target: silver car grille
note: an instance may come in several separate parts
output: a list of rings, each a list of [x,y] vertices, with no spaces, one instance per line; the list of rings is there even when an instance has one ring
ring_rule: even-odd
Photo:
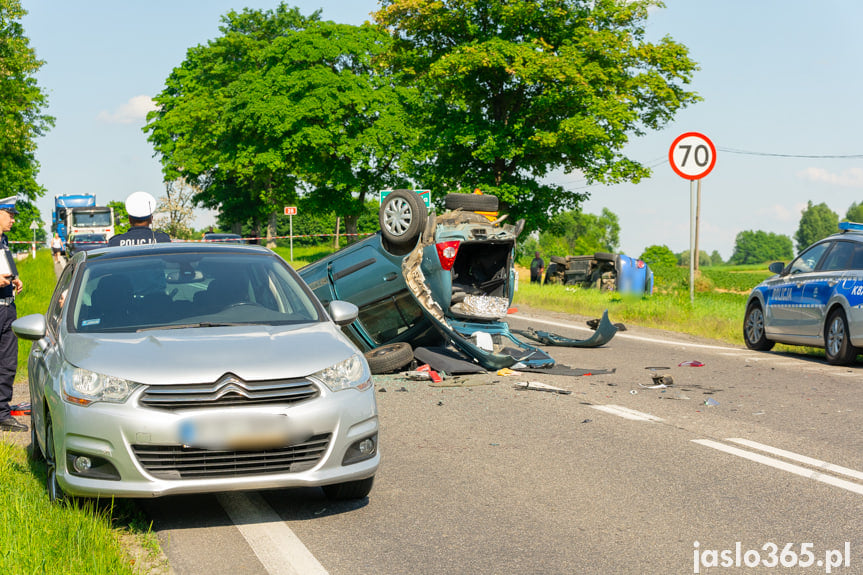
[[[140,464],[154,477],[173,480],[246,476],[298,472],[310,469],[320,461],[328,447],[331,434],[315,435],[307,441],[280,448],[257,451],[219,451],[173,445],[132,445],[132,449]]]
[[[146,389],[139,400],[142,405],[153,408],[172,409],[206,408],[238,405],[279,404],[291,404],[310,399],[319,395],[318,387],[305,378],[246,382],[229,374],[214,383],[194,384],[174,384],[151,386]]]

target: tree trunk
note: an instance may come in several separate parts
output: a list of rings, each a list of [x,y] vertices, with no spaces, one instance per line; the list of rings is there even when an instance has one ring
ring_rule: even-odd
[[[275,236],[277,235],[277,219],[279,214],[276,212],[272,212],[268,218],[267,233],[267,238],[266,247],[273,250],[276,246]]]
[[[359,216],[355,215],[350,215],[345,217],[346,239],[348,244],[358,241],[358,220]]]
[[[231,224],[231,233],[236,233],[234,234],[242,235],[242,222],[241,222],[236,221]]]
[[[339,250],[339,241],[340,221],[341,217],[337,216],[336,221],[333,246],[335,250]]]

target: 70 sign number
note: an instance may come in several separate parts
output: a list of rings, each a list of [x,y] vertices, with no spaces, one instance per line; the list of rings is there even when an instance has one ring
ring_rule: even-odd
[[[687,132],[675,139],[669,150],[669,161],[673,170],[680,176],[689,180],[701,179],[712,171],[716,161],[716,148],[710,139],[698,132]]]

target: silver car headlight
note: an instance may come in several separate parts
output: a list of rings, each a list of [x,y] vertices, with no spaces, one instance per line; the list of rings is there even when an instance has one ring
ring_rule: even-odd
[[[366,363],[359,354],[354,354],[353,356],[332,366],[313,374],[313,376],[321,381],[332,391],[338,391],[348,389],[353,389],[364,390],[370,388],[372,384],[371,376]]]
[[[63,376],[63,398],[68,402],[84,406],[100,401],[115,403],[124,403],[140,384],[125,379],[93,372],[85,369],[69,366]]]

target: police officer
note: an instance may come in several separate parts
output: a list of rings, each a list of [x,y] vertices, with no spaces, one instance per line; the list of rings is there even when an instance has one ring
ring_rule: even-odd
[[[152,216],[156,206],[156,199],[148,193],[139,190],[127,197],[125,204],[131,228],[126,233],[113,236],[108,242],[108,246],[131,246],[156,243],[171,242],[171,238],[166,233],[154,231],[150,228],[152,224]]]
[[[14,298],[23,288],[23,282],[13,274],[0,275],[0,430],[20,432],[27,431],[28,427],[14,418],[11,414],[10,403],[13,393],[13,385],[17,367],[18,346],[17,339],[10,326],[17,316]],[[6,232],[10,231],[18,213],[15,206],[16,196],[0,199],[0,248],[3,252],[0,257],[11,257],[9,250]]]

